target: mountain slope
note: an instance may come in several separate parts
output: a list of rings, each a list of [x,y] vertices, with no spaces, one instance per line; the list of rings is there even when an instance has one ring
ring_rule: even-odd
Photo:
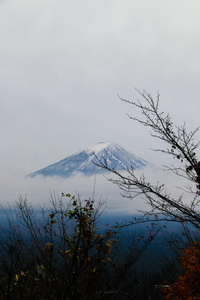
[[[85,175],[90,176],[94,174],[106,173],[107,171],[101,168],[97,167],[94,163],[96,160],[94,153],[99,159],[104,158],[107,162],[108,166],[114,168],[118,171],[122,171],[126,166],[130,167],[139,168],[144,167],[151,164],[146,161],[142,159],[130,152],[125,150],[124,148],[119,145],[114,143],[109,142],[107,143],[99,143],[77,153],[67,157],[60,161],[28,175],[28,176],[33,177],[37,175],[50,176],[71,177],[75,172],[80,172]]]

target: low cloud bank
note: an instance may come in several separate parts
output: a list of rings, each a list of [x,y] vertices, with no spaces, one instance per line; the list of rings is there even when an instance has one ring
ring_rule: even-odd
[[[0,201],[5,207],[8,202],[12,206],[19,196],[26,197],[31,202],[34,207],[38,207],[39,205],[48,204],[50,199],[50,193],[54,193],[59,197],[62,193],[79,194],[82,199],[87,198],[95,198],[96,201],[102,200],[106,200],[107,204],[106,209],[107,213],[119,215],[133,215],[139,212],[137,210],[144,210],[148,209],[148,205],[145,203],[145,199],[141,196],[131,200],[126,198],[121,195],[122,191],[116,185],[109,181],[102,175],[92,176],[88,177],[78,174],[66,179],[58,177],[49,177],[37,176],[33,178],[28,177],[24,178],[25,177],[10,176],[8,175],[3,178],[1,185],[1,197]],[[178,178],[174,175],[156,168],[146,168],[139,171],[137,170],[138,175],[144,173],[148,181],[155,183],[158,181],[161,183],[165,183],[167,191],[177,197],[184,192],[175,186],[184,187],[186,184],[182,178]],[[186,193],[185,201],[191,201],[190,197]],[[108,173],[107,177],[110,177]]]

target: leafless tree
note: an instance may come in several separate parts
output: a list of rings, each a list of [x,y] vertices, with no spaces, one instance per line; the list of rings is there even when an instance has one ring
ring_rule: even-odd
[[[195,135],[198,131],[200,127],[188,132],[185,123],[181,127],[174,124],[170,115],[161,111],[159,106],[160,98],[159,92],[156,99],[145,91],[141,92],[137,90],[142,99],[135,102],[124,99],[120,97],[121,101],[131,105],[140,111],[141,118],[129,115],[130,119],[137,122],[150,129],[150,135],[154,138],[165,142],[166,147],[154,150],[168,155],[177,160],[178,166],[173,165],[169,166],[164,166],[166,170],[170,171],[178,177],[182,177],[189,181],[189,185],[183,188],[179,197],[174,197],[167,191],[165,183],[160,183],[158,180],[156,185],[147,180],[146,175],[137,176],[133,167],[125,169],[126,173],[121,173],[109,166],[105,159],[97,157],[97,165],[110,171],[116,175],[115,179],[109,179],[120,187],[125,197],[132,198],[143,195],[151,208],[147,211],[143,211],[143,218],[139,221],[154,220],[158,215],[158,220],[163,220],[179,222],[188,222],[199,229],[200,225],[199,203],[200,199],[200,160],[198,159],[196,151],[200,144],[200,142],[195,142]],[[188,193],[193,196],[189,204],[184,201],[183,195]]]
[[[99,218],[104,211],[105,203],[101,201],[95,203],[94,200],[87,199],[83,201],[77,196],[73,196],[69,194],[62,194],[62,198],[51,194],[50,207],[45,206],[35,210],[26,198],[21,197],[17,200],[14,209],[4,209],[8,222],[0,225],[0,299],[10,300],[15,299],[79,299],[84,300],[97,299],[148,299],[146,295],[151,295],[155,282],[149,280],[149,276],[145,274],[146,281],[141,279],[141,275],[136,272],[137,268],[136,264],[145,252],[149,245],[159,232],[158,226],[152,224],[146,233],[139,232],[128,239],[129,247],[125,246],[126,239],[120,239],[120,228],[116,223],[112,226],[98,224]]]

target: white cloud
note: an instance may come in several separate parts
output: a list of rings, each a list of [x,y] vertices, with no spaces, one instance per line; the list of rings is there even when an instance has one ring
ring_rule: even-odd
[[[133,87],[144,88],[154,95],[158,89],[161,94],[161,106],[163,110],[171,112],[174,119],[180,126],[186,119],[190,129],[198,126],[199,118],[199,52],[200,45],[199,30],[200,21],[198,13],[200,6],[199,1],[145,1],[128,0],[94,1],[41,0],[19,1],[1,1],[0,20],[0,87],[1,107],[0,120],[2,143],[1,168],[4,172],[2,183],[3,189],[15,178],[16,182],[26,174],[55,162],[50,154],[56,149],[61,152],[73,152],[100,141],[124,141],[125,147],[146,159],[156,161],[155,155],[148,150],[156,143],[150,139],[147,131],[127,118],[126,113],[139,114],[133,108],[121,103],[115,94],[134,100],[139,96]],[[11,185],[15,191],[15,181]],[[159,155],[160,165],[162,160]]]
[[[28,200],[34,207],[43,206],[44,204],[49,205],[50,193],[54,194],[59,197],[60,197],[62,193],[76,195],[80,195],[82,200],[94,197],[96,202],[100,200],[106,200],[106,208],[104,214],[118,216],[121,218],[129,219],[139,213],[140,210],[147,211],[151,208],[146,202],[145,197],[141,195],[134,199],[130,199],[122,196],[124,193],[118,186],[109,181],[102,175],[88,177],[78,174],[69,178],[65,179],[58,177],[49,177],[37,176],[33,178],[28,177],[26,178],[18,176],[18,174],[11,176],[3,176],[0,193],[1,202],[6,208],[7,202],[12,206],[21,194],[23,198],[27,197]],[[184,180],[173,175],[158,168],[144,168],[146,169],[137,170],[136,173],[139,177],[143,172],[145,175],[147,180],[153,184],[157,184],[158,180],[160,184],[164,183],[167,193],[176,199],[184,192],[176,187],[184,188],[188,183]],[[192,196],[185,193],[183,200],[187,203],[191,202]],[[106,175],[107,178],[113,178],[113,175]]]

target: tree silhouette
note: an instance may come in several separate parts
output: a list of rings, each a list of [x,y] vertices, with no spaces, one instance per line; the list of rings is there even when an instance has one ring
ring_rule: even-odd
[[[0,226],[0,299],[64,299],[78,299],[82,300],[105,299],[130,299],[135,296],[139,300],[141,293],[150,294],[153,283],[146,285],[141,281],[136,273],[134,266],[158,232],[158,230],[154,225],[146,236],[137,235],[133,237],[129,251],[125,249],[119,239],[120,228],[116,224],[110,228],[108,223],[104,228],[98,229],[98,220],[104,210],[104,203],[100,202],[96,204],[93,200],[87,199],[83,201],[77,196],[73,196],[69,194],[62,194],[62,198],[52,197],[50,208],[43,207],[38,211],[34,210],[26,198],[20,197],[16,204],[14,211],[10,209],[7,213],[8,226]]]
[[[121,98],[120,99],[127,104],[131,105],[139,110],[141,114],[141,118],[128,115],[130,119],[137,122],[151,130],[150,134],[154,138],[164,141],[166,146],[161,149],[153,149],[170,156],[179,162],[178,166],[165,166],[166,170],[170,171],[177,176],[187,179],[190,183],[186,188],[181,188],[194,197],[189,204],[184,203],[182,194],[178,197],[173,197],[170,192],[166,191],[165,183],[160,183],[158,178],[157,184],[150,183],[144,174],[138,177],[135,173],[134,168],[125,168],[125,174],[121,173],[110,167],[105,159],[96,157],[98,166],[106,169],[117,175],[115,179],[108,179],[118,185],[120,189],[124,191],[124,196],[132,199],[141,195],[145,196],[146,200],[150,208],[148,211],[143,211],[144,217],[136,222],[154,219],[156,214],[158,221],[165,220],[179,222],[188,222],[197,228],[200,228],[199,200],[200,192],[200,161],[197,155],[196,151],[200,144],[200,142],[194,142],[195,135],[200,128],[187,132],[185,123],[181,127],[173,124],[172,119],[169,114],[165,114],[159,107],[160,96],[158,93],[156,100],[149,94],[146,91],[142,92],[138,91],[143,101],[134,102]]]

